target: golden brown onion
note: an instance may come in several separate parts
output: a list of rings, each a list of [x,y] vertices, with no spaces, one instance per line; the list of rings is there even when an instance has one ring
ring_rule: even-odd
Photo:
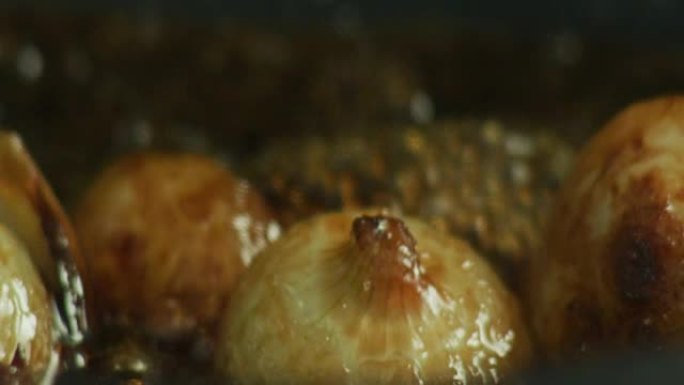
[[[294,226],[278,241],[267,247],[242,277],[224,319],[216,365],[240,384],[345,384],[494,383],[511,370],[524,364],[530,356],[530,345],[515,300],[488,266],[469,246],[414,219],[399,219],[388,215],[366,216],[352,211],[318,216]]]
[[[549,356],[556,358],[604,349],[632,347],[644,344],[659,345],[668,341],[684,342],[684,194],[684,97],[669,97],[632,105],[607,124],[584,148],[573,172],[561,192],[551,219],[547,237],[545,254],[534,260],[531,271],[529,305],[541,346]]]
[[[159,336],[175,336],[201,328],[210,328],[227,301],[236,279],[257,252],[278,235],[278,227],[271,219],[270,213],[260,196],[247,182],[238,179],[216,162],[200,155],[161,154],[139,154],[125,157],[106,169],[89,189],[75,218],[76,228],[82,242],[92,293],[99,319],[117,324],[142,326],[145,330]]]

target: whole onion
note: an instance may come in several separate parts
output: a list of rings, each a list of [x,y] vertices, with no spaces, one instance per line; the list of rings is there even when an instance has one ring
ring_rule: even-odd
[[[684,343],[684,97],[668,97],[635,104],[620,113],[596,134],[583,149],[573,172],[561,191],[549,224],[544,254],[534,259],[529,279],[529,308],[542,350],[554,360],[608,350]]]
[[[217,366],[240,384],[452,384],[495,383],[512,370],[525,364],[530,357],[530,346],[516,301],[485,262],[465,243],[434,229],[418,220],[369,211],[370,215],[359,212],[345,212],[321,215],[293,227],[280,239],[266,248],[242,277],[224,319],[217,357]]]
[[[236,280],[256,253],[279,234],[279,227],[271,218],[270,212],[260,195],[247,182],[236,177],[222,165],[205,156],[188,154],[141,153],[123,157],[103,171],[86,193],[75,217],[75,223],[85,256],[83,269],[88,272],[88,285],[98,321],[106,324],[136,328],[158,337],[173,339],[200,331],[210,331],[228,300]]]

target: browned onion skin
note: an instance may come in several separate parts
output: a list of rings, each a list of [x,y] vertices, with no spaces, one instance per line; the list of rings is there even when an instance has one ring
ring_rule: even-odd
[[[359,212],[345,212],[320,215],[294,226],[278,241],[266,248],[241,279],[223,322],[217,357],[217,366],[239,384],[492,384],[529,361],[531,349],[516,301],[485,262],[467,245],[415,219],[395,217],[370,211],[366,216]]]
[[[561,192],[551,219],[546,241],[546,253],[533,261],[530,278],[529,306],[541,348],[553,359],[580,355],[599,350],[684,342],[684,97],[668,97],[632,105],[607,124],[584,148],[573,172]]]
[[[238,179],[215,161],[198,155],[149,153],[126,156],[105,170],[89,189],[75,217],[75,225],[82,244],[89,276],[88,285],[94,301],[98,320],[119,325],[140,326],[156,336],[175,337],[202,329],[210,329],[229,297],[236,280],[255,253],[278,233],[278,227],[271,219],[271,214],[259,194],[244,181]]]

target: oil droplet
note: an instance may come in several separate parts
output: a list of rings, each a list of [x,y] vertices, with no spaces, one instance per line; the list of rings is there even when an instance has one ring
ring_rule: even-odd
[[[478,328],[479,340],[482,346],[501,357],[506,356],[511,349],[515,334],[512,330],[508,330],[504,336],[498,336],[493,327],[490,327],[491,318],[487,312],[483,307],[478,314],[478,316],[475,322]]]
[[[281,231],[280,227],[278,223],[274,221],[270,221],[267,226],[266,234],[269,242],[272,242],[276,240],[280,237],[281,233]]]

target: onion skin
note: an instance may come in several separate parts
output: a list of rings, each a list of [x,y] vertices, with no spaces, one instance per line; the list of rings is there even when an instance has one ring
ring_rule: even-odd
[[[529,342],[516,301],[485,262],[467,245],[415,219],[401,219],[385,215],[364,216],[360,211],[320,215],[294,226],[280,239],[265,249],[241,279],[222,325],[216,362],[217,366],[239,384],[414,384],[423,383],[486,384],[495,383],[512,370],[527,363],[531,355]]]
[[[244,181],[238,179],[216,162],[200,155],[148,153],[127,156],[105,169],[88,191],[75,217],[75,225],[82,243],[89,278],[88,287],[94,300],[97,321],[109,324],[137,327],[156,337],[175,339],[199,331],[211,330],[228,299],[236,280],[256,253],[278,234],[278,225],[271,221],[271,214],[260,196]]]
[[[608,349],[655,347],[684,341],[684,186],[684,97],[668,97],[635,104],[620,113],[592,138],[582,151],[574,170],[561,191],[550,220],[544,254],[533,260],[529,280],[529,307],[540,346],[549,358],[554,360],[596,353]]]

